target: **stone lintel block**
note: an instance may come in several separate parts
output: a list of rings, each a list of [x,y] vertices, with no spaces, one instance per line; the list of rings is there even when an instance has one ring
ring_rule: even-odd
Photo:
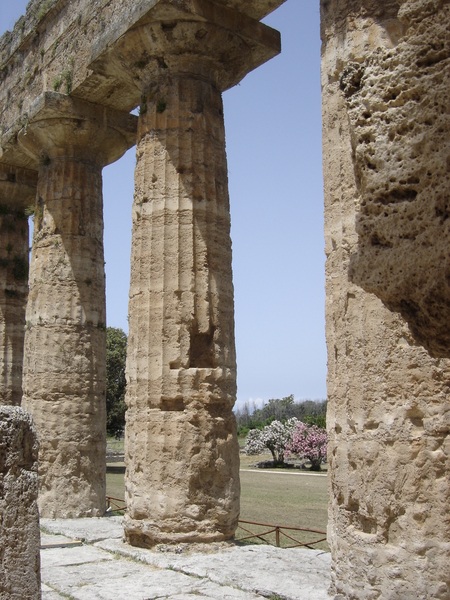
[[[38,172],[27,169],[19,168],[6,164],[0,163],[0,205],[7,206],[13,206],[18,209],[34,204],[36,192]]]
[[[34,101],[30,108],[26,123],[13,135],[12,129],[2,137],[3,160],[38,170],[40,162],[60,148],[66,152],[70,147],[73,156],[81,158],[93,155],[95,161],[102,167],[119,159],[136,141],[137,117],[128,113],[111,108],[90,103],[78,98],[74,98],[55,92],[45,92]]]
[[[40,544],[39,515],[37,506],[38,484],[37,464],[38,454],[38,444],[35,429],[30,415],[19,407],[3,406],[0,409],[0,580],[0,599],[11,600],[37,600],[41,599],[40,584]]]
[[[260,20],[273,11],[287,0],[216,0],[217,4],[221,4],[247,15],[253,19]]]

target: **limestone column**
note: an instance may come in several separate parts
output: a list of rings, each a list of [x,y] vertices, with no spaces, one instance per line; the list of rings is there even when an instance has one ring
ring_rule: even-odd
[[[121,155],[130,144],[128,138],[115,126],[115,120],[129,118],[103,108],[48,94],[33,122],[19,133],[19,143],[24,150],[40,157],[40,162],[29,283],[29,297],[26,316],[23,407],[32,413],[40,441],[39,468],[40,493],[39,505],[41,517],[61,517],[102,516],[105,509],[105,470],[106,430],[105,373],[106,330],[101,168]]]
[[[398,17],[399,3],[395,0],[373,3],[322,1],[322,65],[326,264],[326,327],[328,354],[328,409],[330,497],[328,538],[332,553],[332,591],[341,599],[360,599],[450,598],[450,527],[449,516],[450,480],[449,395],[450,361],[430,358],[426,350],[415,342],[406,322],[397,314],[389,311],[374,294],[367,293],[349,279],[351,256],[358,251],[356,220],[362,200],[354,168],[355,155],[348,111],[348,99],[359,87],[361,65],[369,64],[374,55],[385,52],[394,58],[404,29]],[[362,128],[369,115],[361,111],[359,121]],[[376,136],[373,141],[375,161],[379,158]],[[407,150],[401,170],[408,172]],[[383,114],[387,122],[393,115],[387,107]],[[383,86],[389,90],[389,77],[385,76]],[[397,202],[397,211],[401,214],[405,208]],[[416,2],[414,10],[421,13]]]
[[[235,419],[232,411],[236,393],[236,376],[233,291],[231,265],[230,221],[222,99],[206,71],[201,74],[187,73],[174,68],[165,70],[145,93],[138,130],[135,202],[133,206],[133,227],[129,313],[130,323],[127,366],[126,489],[127,511],[124,524],[126,538],[131,544],[147,546],[163,542],[224,540],[233,537],[239,514],[239,462]]]
[[[20,405],[22,396],[22,372],[25,313],[28,291],[28,265],[29,261],[28,220],[26,214],[26,208],[35,203],[37,176],[35,172],[0,164],[0,404]]]
[[[38,457],[38,444],[35,430],[30,415],[18,407],[0,406],[0,580],[0,598],[6,600],[41,600],[40,563],[40,543],[39,514],[37,505],[38,485],[37,463]]]

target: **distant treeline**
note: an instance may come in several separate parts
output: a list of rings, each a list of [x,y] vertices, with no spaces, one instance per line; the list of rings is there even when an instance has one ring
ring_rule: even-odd
[[[322,428],[326,428],[326,422],[327,400],[316,401],[308,400],[294,402],[294,395],[289,396],[281,399],[271,399],[259,409],[256,404],[247,402],[242,407],[235,410],[238,429],[238,435],[246,435],[250,429],[261,429],[275,420],[283,422],[290,418],[294,417],[306,423],[316,425]]]

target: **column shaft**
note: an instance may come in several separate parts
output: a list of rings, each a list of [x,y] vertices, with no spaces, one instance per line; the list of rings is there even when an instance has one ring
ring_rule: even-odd
[[[235,419],[232,413],[236,392],[236,374],[234,332],[234,310],[231,261],[230,220],[222,102],[220,93],[207,81],[187,76],[168,75],[149,91],[139,122],[131,265],[130,320],[127,367],[126,494],[128,513],[125,519],[125,537],[135,545],[149,546],[162,541],[205,541],[231,538],[236,528],[239,510],[239,463]]]
[[[7,207],[3,205],[0,209],[0,325],[0,404],[17,406],[21,404],[22,392],[22,371],[25,313],[28,289],[27,285],[28,273],[28,221],[22,210]]]
[[[450,492],[449,382],[450,364],[448,360],[431,359],[425,349],[415,343],[407,325],[399,315],[389,311],[375,295],[367,293],[349,280],[350,256],[357,252],[358,239],[355,225],[360,198],[355,179],[350,125],[346,100],[339,75],[347,65],[361,64],[385,47],[395,57],[395,34],[403,29],[397,19],[398,3],[393,0],[367,5],[363,14],[358,3],[333,1],[322,4],[323,148],[324,152],[326,265],[326,310],[328,361],[328,408],[330,497],[328,538],[332,553],[332,592],[339,594],[338,598],[367,600],[377,598],[400,600],[407,598],[449,598],[450,525],[448,507]]]
[[[105,506],[105,345],[105,294],[101,168],[94,162],[63,156],[49,159],[49,164],[40,167],[35,218],[35,227],[30,269],[29,296],[26,319],[23,406],[33,414],[40,441],[40,492],[39,501],[41,516],[50,517],[102,516]]]
[[[37,176],[35,172],[0,164],[0,405],[20,405],[22,396],[22,372],[25,313],[28,291],[29,235],[28,220],[25,214],[26,207],[35,203]]]

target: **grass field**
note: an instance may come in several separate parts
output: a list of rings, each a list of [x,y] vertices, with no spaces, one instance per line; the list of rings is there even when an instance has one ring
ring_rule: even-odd
[[[245,470],[257,461],[269,459],[266,455],[255,457],[241,456],[241,470],[240,474],[241,484],[241,519],[271,524],[284,525],[316,529],[326,531],[328,498],[327,479],[325,475],[314,475],[307,472],[295,473],[286,470],[249,472]],[[107,495],[119,498],[124,498],[124,474],[107,473]],[[292,532],[286,532],[304,543],[322,536]],[[281,535],[281,545],[285,546],[294,543]],[[253,532],[258,533],[266,529],[255,526],[247,526]],[[236,539],[249,535],[238,528]],[[328,551],[328,545],[324,542],[314,547]],[[269,537],[274,541],[274,534]]]

